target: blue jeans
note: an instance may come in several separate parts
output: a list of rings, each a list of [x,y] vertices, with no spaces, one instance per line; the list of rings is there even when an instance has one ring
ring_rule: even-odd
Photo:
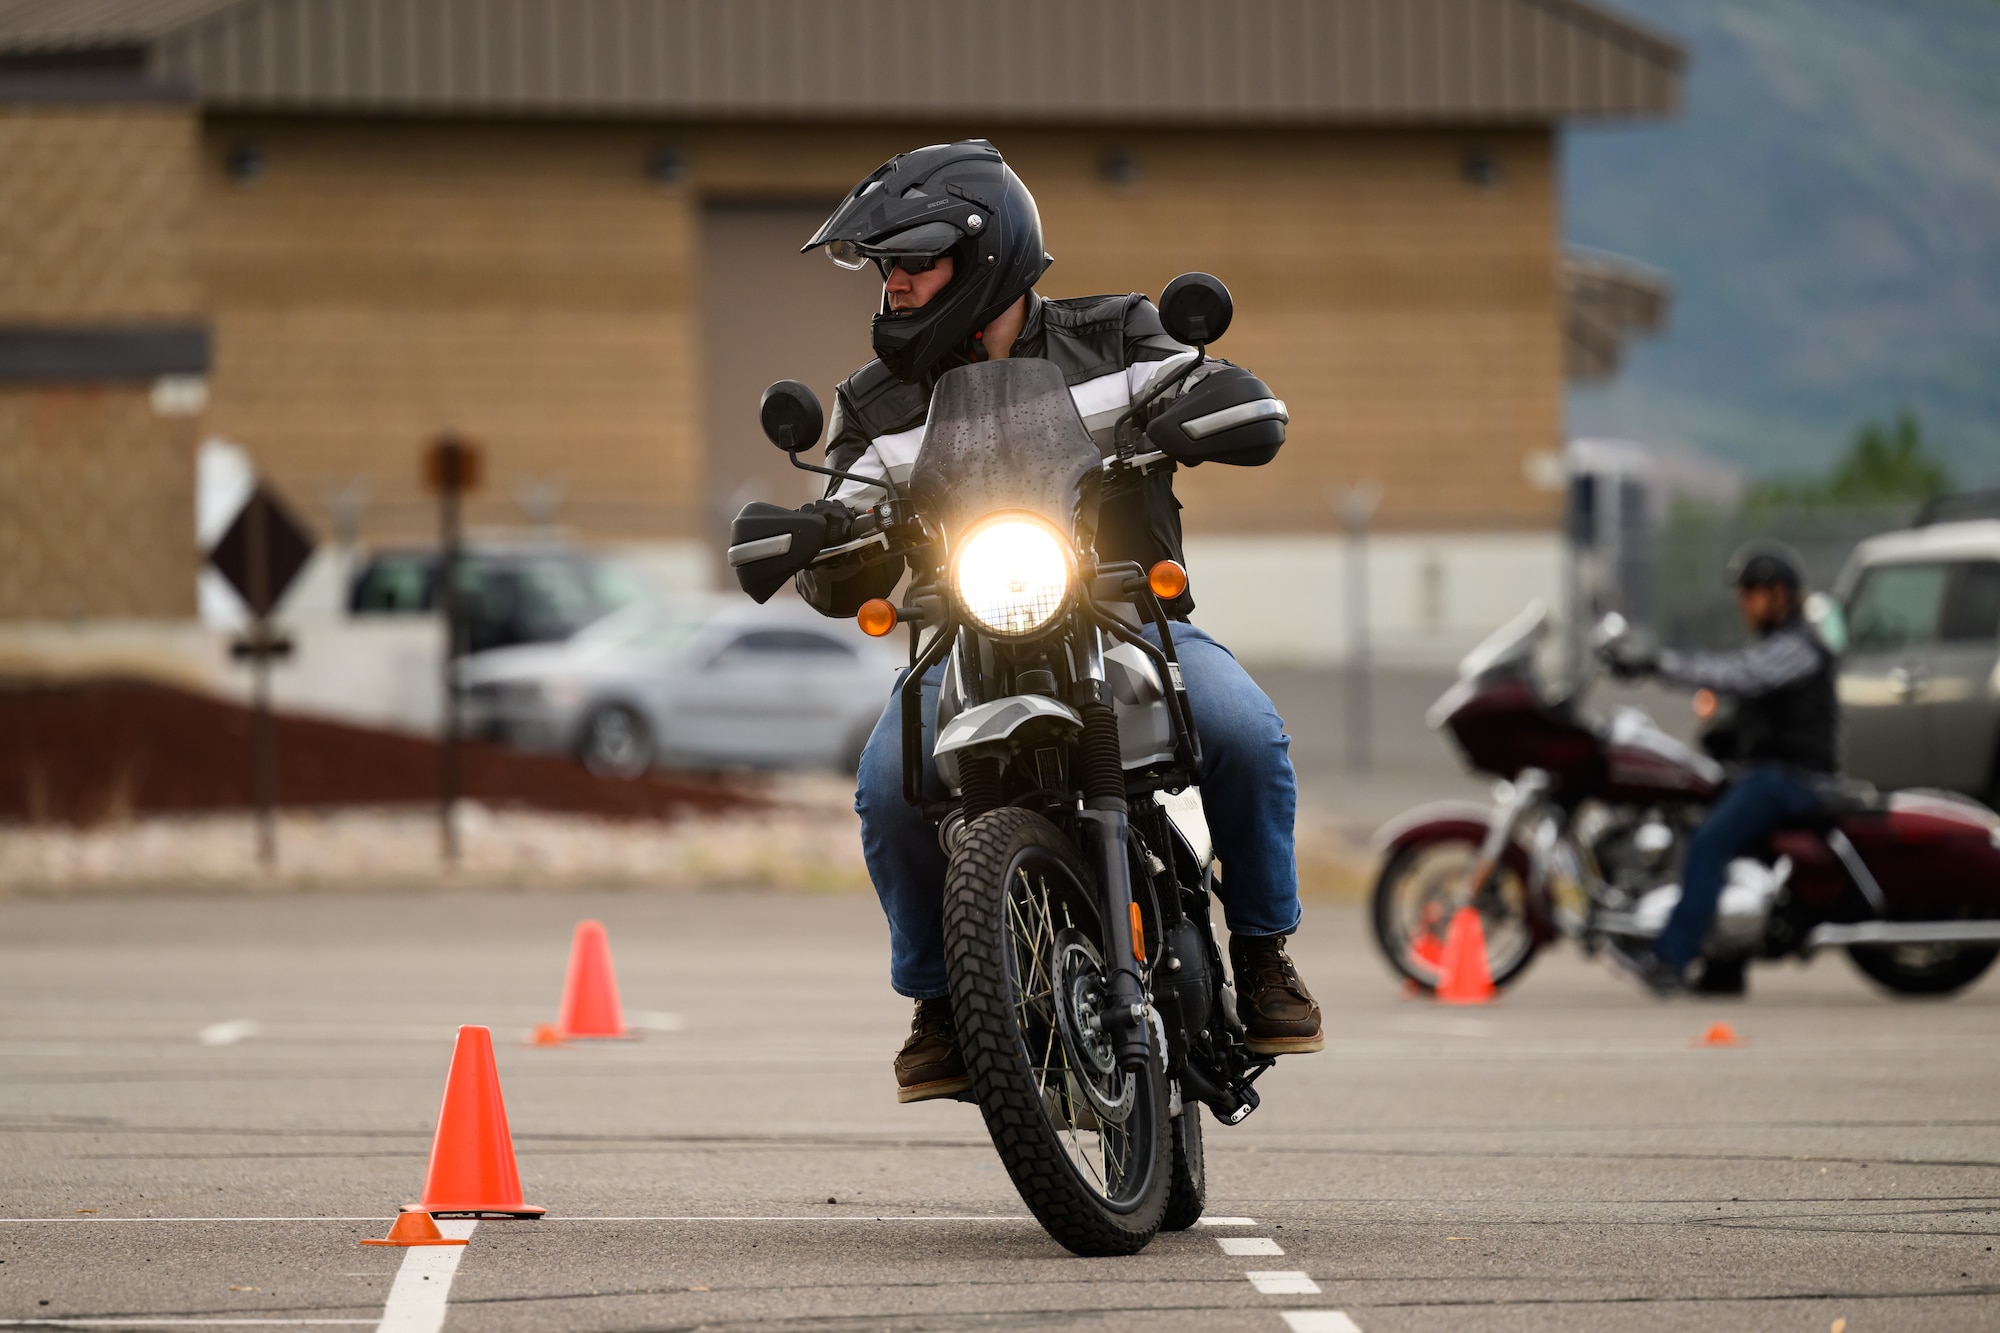
[[[1297,787],[1282,722],[1268,697],[1222,645],[1191,625],[1175,625],[1173,635],[1204,756],[1199,782],[1215,851],[1226,872],[1219,892],[1230,932],[1245,935],[1290,934],[1301,920],[1293,837]],[[918,1000],[947,994],[942,931],[942,890],[947,864],[933,828],[902,796],[900,711],[894,695],[866,744],[860,763],[855,808],[861,819],[864,857],[891,931],[891,986],[899,993]],[[924,730],[924,788],[936,800],[946,794],[929,753],[941,667],[928,674],[922,686]],[[1148,625],[1142,633],[1157,645],[1157,631]]]
[[[1796,772],[1782,767],[1760,766],[1741,771],[1690,841],[1680,898],[1654,948],[1656,957],[1675,967],[1684,967],[1700,954],[1707,930],[1726,882],[1728,862],[1749,850],[1783,822],[1808,814],[1818,803],[1818,794]]]

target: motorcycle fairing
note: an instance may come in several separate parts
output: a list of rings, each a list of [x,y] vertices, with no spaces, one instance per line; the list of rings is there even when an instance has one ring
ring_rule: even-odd
[[[1053,362],[1038,358],[1012,358],[957,367],[940,378],[933,392],[922,442],[909,481],[927,517],[942,525],[949,539],[988,514],[1000,510],[1026,511],[1047,519],[1065,533],[1073,531],[1102,458],[1079,415],[1062,372]]]

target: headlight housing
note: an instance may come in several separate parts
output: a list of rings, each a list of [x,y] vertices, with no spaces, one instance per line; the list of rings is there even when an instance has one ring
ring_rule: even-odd
[[[951,583],[963,612],[982,630],[997,637],[1016,638],[1030,636],[1048,627],[1063,612],[1075,583],[1075,557],[1070,543],[1049,523],[1031,515],[1009,513],[985,518],[958,543],[951,563]]]

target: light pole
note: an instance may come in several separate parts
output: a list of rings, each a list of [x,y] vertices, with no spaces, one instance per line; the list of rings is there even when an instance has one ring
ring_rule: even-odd
[[[1345,605],[1348,646],[1348,663],[1345,680],[1347,759],[1349,770],[1366,773],[1372,766],[1372,648],[1367,551],[1368,528],[1385,492],[1379,482],[1365,479],[1350,486],[1336,482],[1328,497],[1345,531],[1346,598]]]

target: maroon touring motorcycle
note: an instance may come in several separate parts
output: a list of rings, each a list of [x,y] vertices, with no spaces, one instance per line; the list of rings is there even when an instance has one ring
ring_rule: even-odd
[[[1379,837],[1384,858],[1370,904],[1377,942],[1396,971],[1428,990],[1437,982],[1443,932],[1455,911],[1470,902],[1481,913],[1493,982],[1502,987],[1522,975],[1539,948],[1563,935],[1577,939],[1588,953],[1610,940],[1636,947],[1659,934],[1679,896],[1679,877],[1688,839],[1729,779],[1723,764],[1664,733],[1643,710],[1623,707],[1600,719],[1582,707],[1589,674],[1566,696],[1546,691],[1536,669],[1537,650],[1549,627],[1546,611],[1533,605],[1465,658],[1458,682],[1431,708],[1431,725],[1449,732],[1472,768],[1498,778],[1492,807],[1456,802],[1422,806],[1391,823]],[[1868,977],[1897,994],[1942,996],[1971,984],[2000,956],[2000,815],[1953,792],[1905,791],[1882,795],[1863,783],[1840,782],[1812,815],[1781,827],[1754,853],[1733,862],[1694,982],[1697,991],[1740,995],[1750,960],[1811,957],[1820,948],[1841,947]]]

